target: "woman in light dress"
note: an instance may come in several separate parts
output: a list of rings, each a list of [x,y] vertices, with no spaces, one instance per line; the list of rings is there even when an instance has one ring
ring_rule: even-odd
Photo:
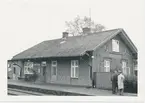
[[[124,80],[125,78],[123,74],[121,73],[123,72],[119,70],[118,73],[119,71],[118,80],[118,86],[119,94],[122,95],[123,95],[124,89]]]

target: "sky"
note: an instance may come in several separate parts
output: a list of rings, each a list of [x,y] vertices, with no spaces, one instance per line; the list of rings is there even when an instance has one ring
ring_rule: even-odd
[[[123,28],[134,43],[137,47],[138,44],[136,40],[136,35],[141,34],[142,32],[143,12],[143,1],[141,0],[4,0],[6,1],[1,1],[0,8],[0,34],[2,35],[2,39],[6,41],[1,41],[5,48],[7,52],[7,59],[10,59],[15,55],[41,42],[45,40],[59,38],[62,36],[62,32],[64,31],[66,27],[65,25],[65,21],[69,21],[73,20],[78,14],[81,17],[85,16],[89,16],[89,9],[91,9],[91,18],[97,23],[99,23],[103,25],[108,29],[121,28]]]
[[[145,11],[144,0],[0,0],[0,48],[1,46],[0,53],[0,58],[1,68],[5,73],[1,74],[1,76],[6,77],[5,72],[6,74],[6,69],[7,60],[11,59],[15,55],[39,43],[43,41],[62,37],[62,33],[65,29],[65,21],[69,21],[74,19],[78,15],[81,17],[85,16],[89,16],[89,9],[91,9],[91,19],[98,23],[102,24],[108,29],[123,28],[127,34],[136,46],[140,52],[142,50],[144,38],[145,31],[144,28],[145,27],[144,22],[145,14],[144,16]],[[5,85],[1,85],[0,89],[1,88],[5,88]],[[0,78],[0,81],[4,79]]]

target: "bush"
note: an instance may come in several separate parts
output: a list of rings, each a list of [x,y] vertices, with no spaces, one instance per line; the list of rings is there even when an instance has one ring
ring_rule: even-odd
[[[125,78],[124,85],[124,92],[135,93],[137,93],[137,77],[135,76],[129,76]]]

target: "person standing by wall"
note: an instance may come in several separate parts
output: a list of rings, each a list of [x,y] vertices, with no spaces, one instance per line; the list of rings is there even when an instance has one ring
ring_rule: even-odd
[[[118,84],[119,94],[122,95],[123,95],[124,89],[124,80],[125,78],[123,74],[122,75],[122,71],[119,70],[118,73],[119,71],[118,80]]]
[[[118,75],[117,70],[114,70],[113,73],[111,80],[112,82],[112,93],[115,94],[117,93],[118,88],[117,79]]]

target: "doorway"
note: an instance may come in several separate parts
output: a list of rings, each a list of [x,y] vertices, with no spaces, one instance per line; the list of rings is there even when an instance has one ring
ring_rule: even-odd
[[[46,66],[42,66],[42,81],[45,82],[46,82],[46,73],[47,75],[46,70]]]
[[[57,61],[52,61],[51,64],[51,80],[52,82],[57,80]]]

